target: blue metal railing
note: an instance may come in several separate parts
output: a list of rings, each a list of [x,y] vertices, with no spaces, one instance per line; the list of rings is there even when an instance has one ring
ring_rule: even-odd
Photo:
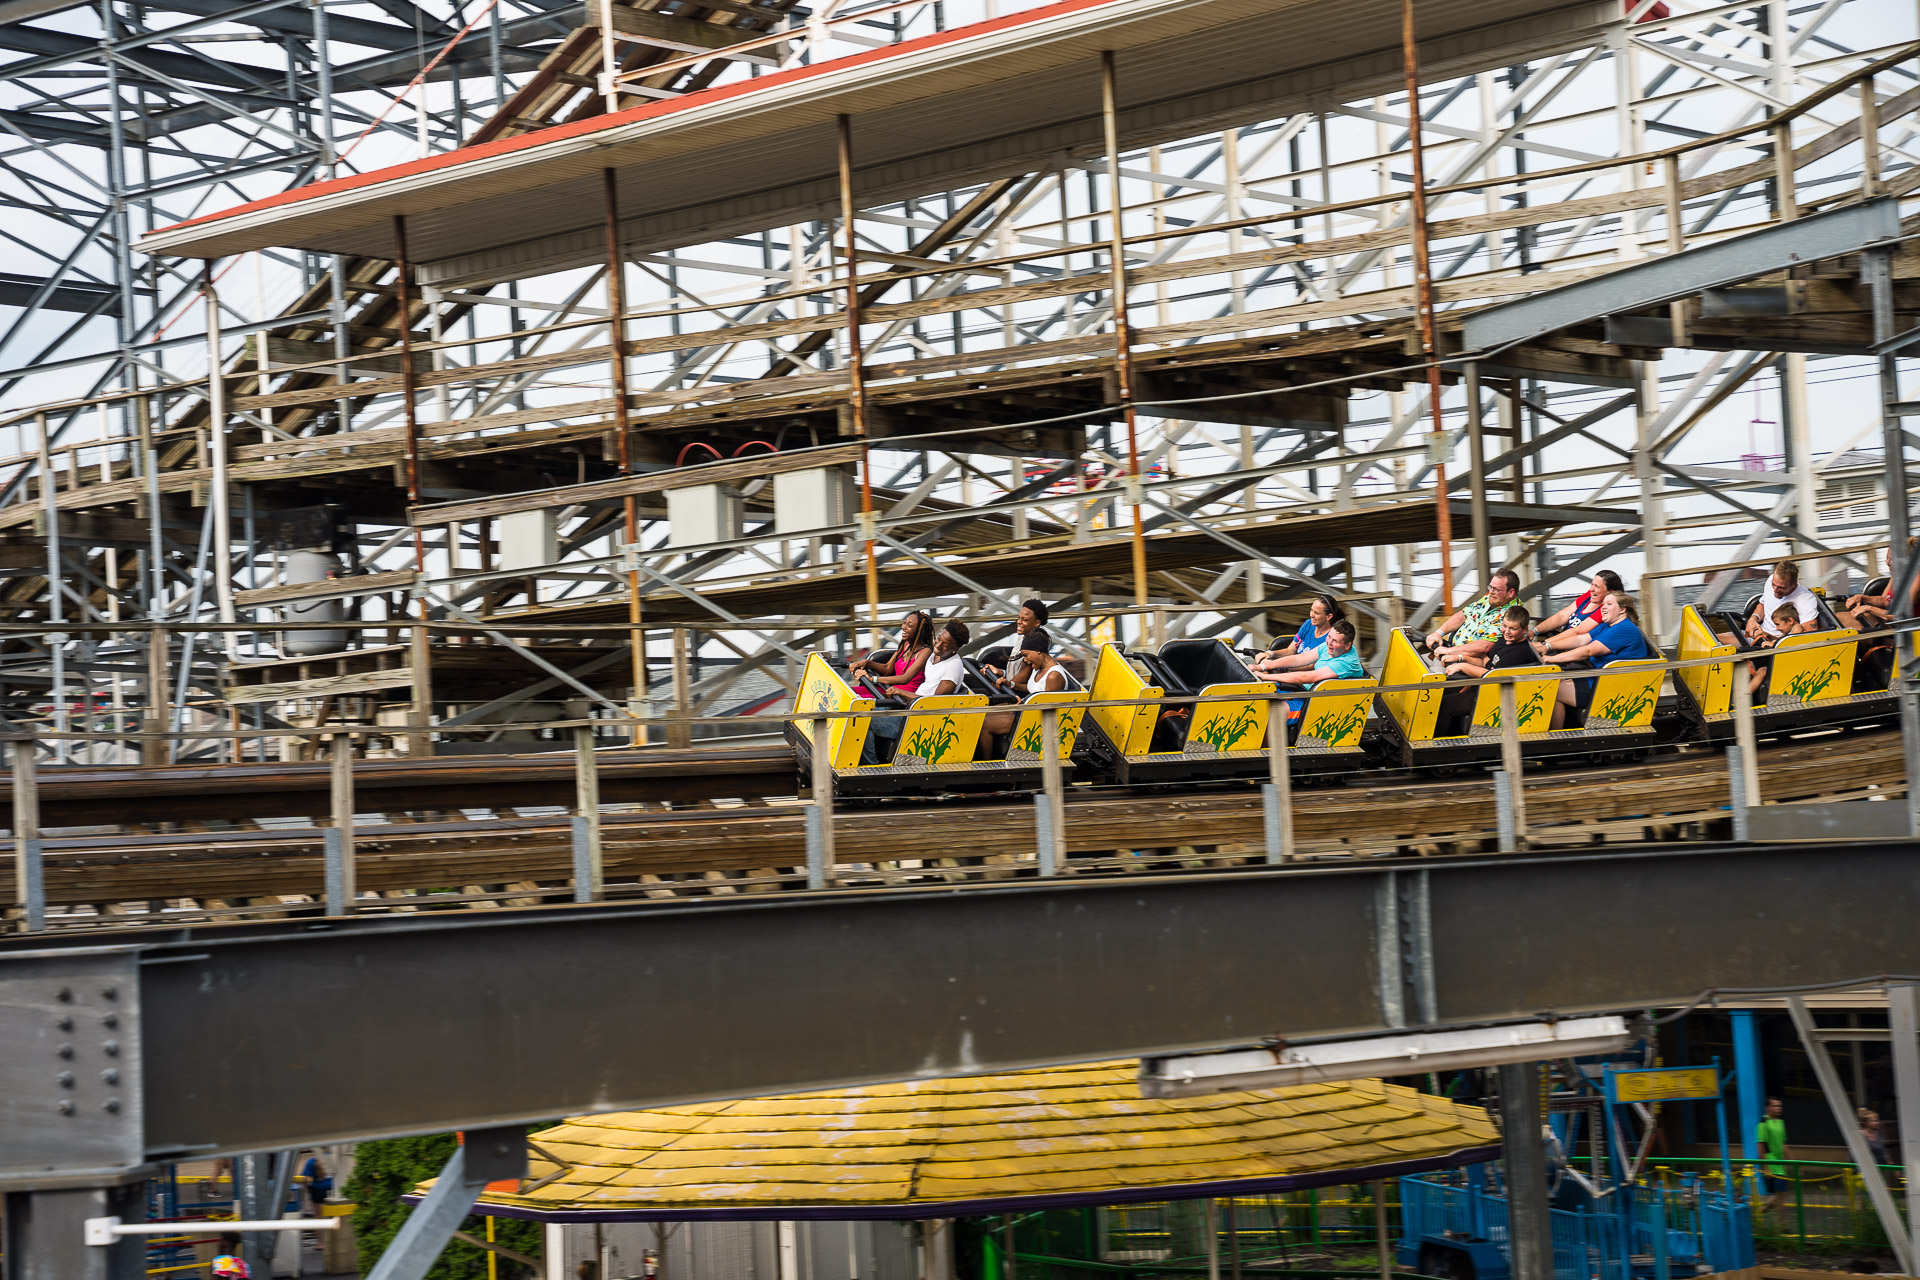
[[[1556,1280],[1674,1280],[1705,1268],[1718,1273],[1754,1266],[1750,1204],[1692,1183],[1671,1189],[1636,1186],[1607,1197],[1586,1201],[1581,1207],[1549,1210]],[[1400,1179],[1403,1221],[1402,1254],[1417,1262],[1422,1243],[1444,1240],[1480,1240],[1508,1252],[1507,1203],[1503,1195],[1483,1191],[1458,1173]]]

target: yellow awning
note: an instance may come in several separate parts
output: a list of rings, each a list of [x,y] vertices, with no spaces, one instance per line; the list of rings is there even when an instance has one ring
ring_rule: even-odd
[[[944,1217],[1054,1204],[1108,1203],[1349,1183],[1492,1158],[1499,1137],[1484,1110],[1371,1079],[1173,1100],[1141,1098],[1133,1060],[997,1075],[954,1078],[588,1116],[536,1134],[533,1142],[566,1166],[534,1154],[524,1194],[487,1193],[478,1212],[556,1220]]]

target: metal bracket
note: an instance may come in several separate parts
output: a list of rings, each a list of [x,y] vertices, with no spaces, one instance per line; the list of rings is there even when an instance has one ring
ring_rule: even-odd
[[[1428,1026],[1438,1022],[1431,930],[1428,871],[1386,872],[1376,887],[1374,924],[1377,962],[1376,982],[1384,1022],[1393,1027]]]
[[[10,955],[0,985],[0,1093],[0,1190],[10,1183],[41,1188],[115,1181],[145,1164],[144,1142],[140,991],[136,953],[131,947],[60,953],[31,953]]]

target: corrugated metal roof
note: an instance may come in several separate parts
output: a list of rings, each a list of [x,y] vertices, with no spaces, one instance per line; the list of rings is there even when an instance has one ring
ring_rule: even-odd
[[[560,1177],[521,1196],[489,1191],[477,1211],[560,1219],[945,1217],[1007,1204],[1106,1203],[1210,1193],[1210,1189],[1330,1185],[1491,1157],[1498,1135],[1484,1110],[1370,1079],[1172,1100],[1141,1098],[1133,1060],[996,1075],[942,1079],[583,1117],[534,1135],[538,1148],[570,1163]],[[534,1156],[533,1182],[559,1171],[554,1162]]]
[[[410,250],[430,282],[524,276],[604,259],[600,169],[616,169],[628,248],[649,251],[809,217],[835,209],[835,117],[853,117],[857,198],[868,204],[1100,153],[1099,54],[1116,51],[1123,146],[1136,146],[1267,117],[1316,96],[1350,97],[1390,89],[1400,77],[1396,0],[1066,0],[1050,6],[914,40],[285,193],[155,232],[141,243],[148,252],[208,257],[273,246],[384,256],[394,253],[392,218],[407,216]],[[1621,14],[1619,0],[1419,0],[1424,70],[1436,77],[1590,43]]]

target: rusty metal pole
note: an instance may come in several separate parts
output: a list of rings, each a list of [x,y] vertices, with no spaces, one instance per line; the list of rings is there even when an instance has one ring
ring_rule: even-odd
[[[1412,187],[1410,209],[1416,307],[1424,358],[1428,364],[1427,375],[1432,423],[1431,432],[1436,444],[1445,440],[1442,412],[1442,382],[1438,364],[1439,352],[1430,267],[1418,67],[1413,0],[1401,0],[1403,61],[1408,105]],[[1436,476],[1436,517],[1442,580],[1440,617],[1452,614],[1453,579],[1451,549],[1451,522],[1445,461],[1441,452],[1436,448],[1432,455]],[[1483,575],[1491,567],[1481,565]]]
[[[603,168],[610,351],[618,473],[626,475],[632,472],[630,407],[625,345],[624,265],[620,249],[616,177],[613,167]],[[632,691],[628,712],[636,722],[632,732],[633,746],[646,745],[649,736],[641,717],[647,690],[647,679],[640,574],[637,563],[631,561],[627,571]],[[630,558],[638,553],[639,538],[636,496],[624,497],[624,536]]]
[[[865,580],[869,622],[869,648],[877,648],[881,642],[875,525],[872,500],[871,469],[861,331],[861,304],[857,274],[856,209],[853,190],[851,116],[838,114],[838,178],[844,237],[849,402],[853,431],[861,443],[860,481],[861,507],[859,536],[865,543]]]
[[[396,273],[397,319],[401,346],[400,359],[403,390],[404,473],[409,506],[417,506],[421,499],[419,441],[415,396],[417,388],[411,324],[411,284],[405,216],[395,216],[393,222],[396,251],[395,265]],[[416,573],[425,571],[424,537],[421,527],[415,522],[413,530]]]
[[[1128,443],[1128,497],[1133,507],[1132,556],[1135,602],[1143,627],[1148,626],[1148,585],[1140,491],[1142,481],[1133,390],[1130,323],[1128,314],[1117,121],[1117,85],[1114,53],[1102,51],[1102,112],[1105,151],[1109,181],[1110,227],[1110,295],[1114,312],[1117,397],[1122,411]],[[1158,621],[1154,621],[1152,639],[1156,645],[1162,640]]]
[[[418,425],[415,400],[417,390],[416,367],[412,343],[411,286],[405,216],[394,216],[397,319],[401,345],[401,375],[403,386],[404,467],[409,508],[417,507],[421,500],[421,475]],[[432,711],[430,676],[430,637],[424,625],[411,630],[409,664],[412,669],[412,724],[408,739],[408,757],[431,756],[430,727]],[[422,526],[412,524],[416,575],[425,575],[425,547]],[[418,621],[423,624],[429,620],[429,607],[424,593],[418,595]]]

